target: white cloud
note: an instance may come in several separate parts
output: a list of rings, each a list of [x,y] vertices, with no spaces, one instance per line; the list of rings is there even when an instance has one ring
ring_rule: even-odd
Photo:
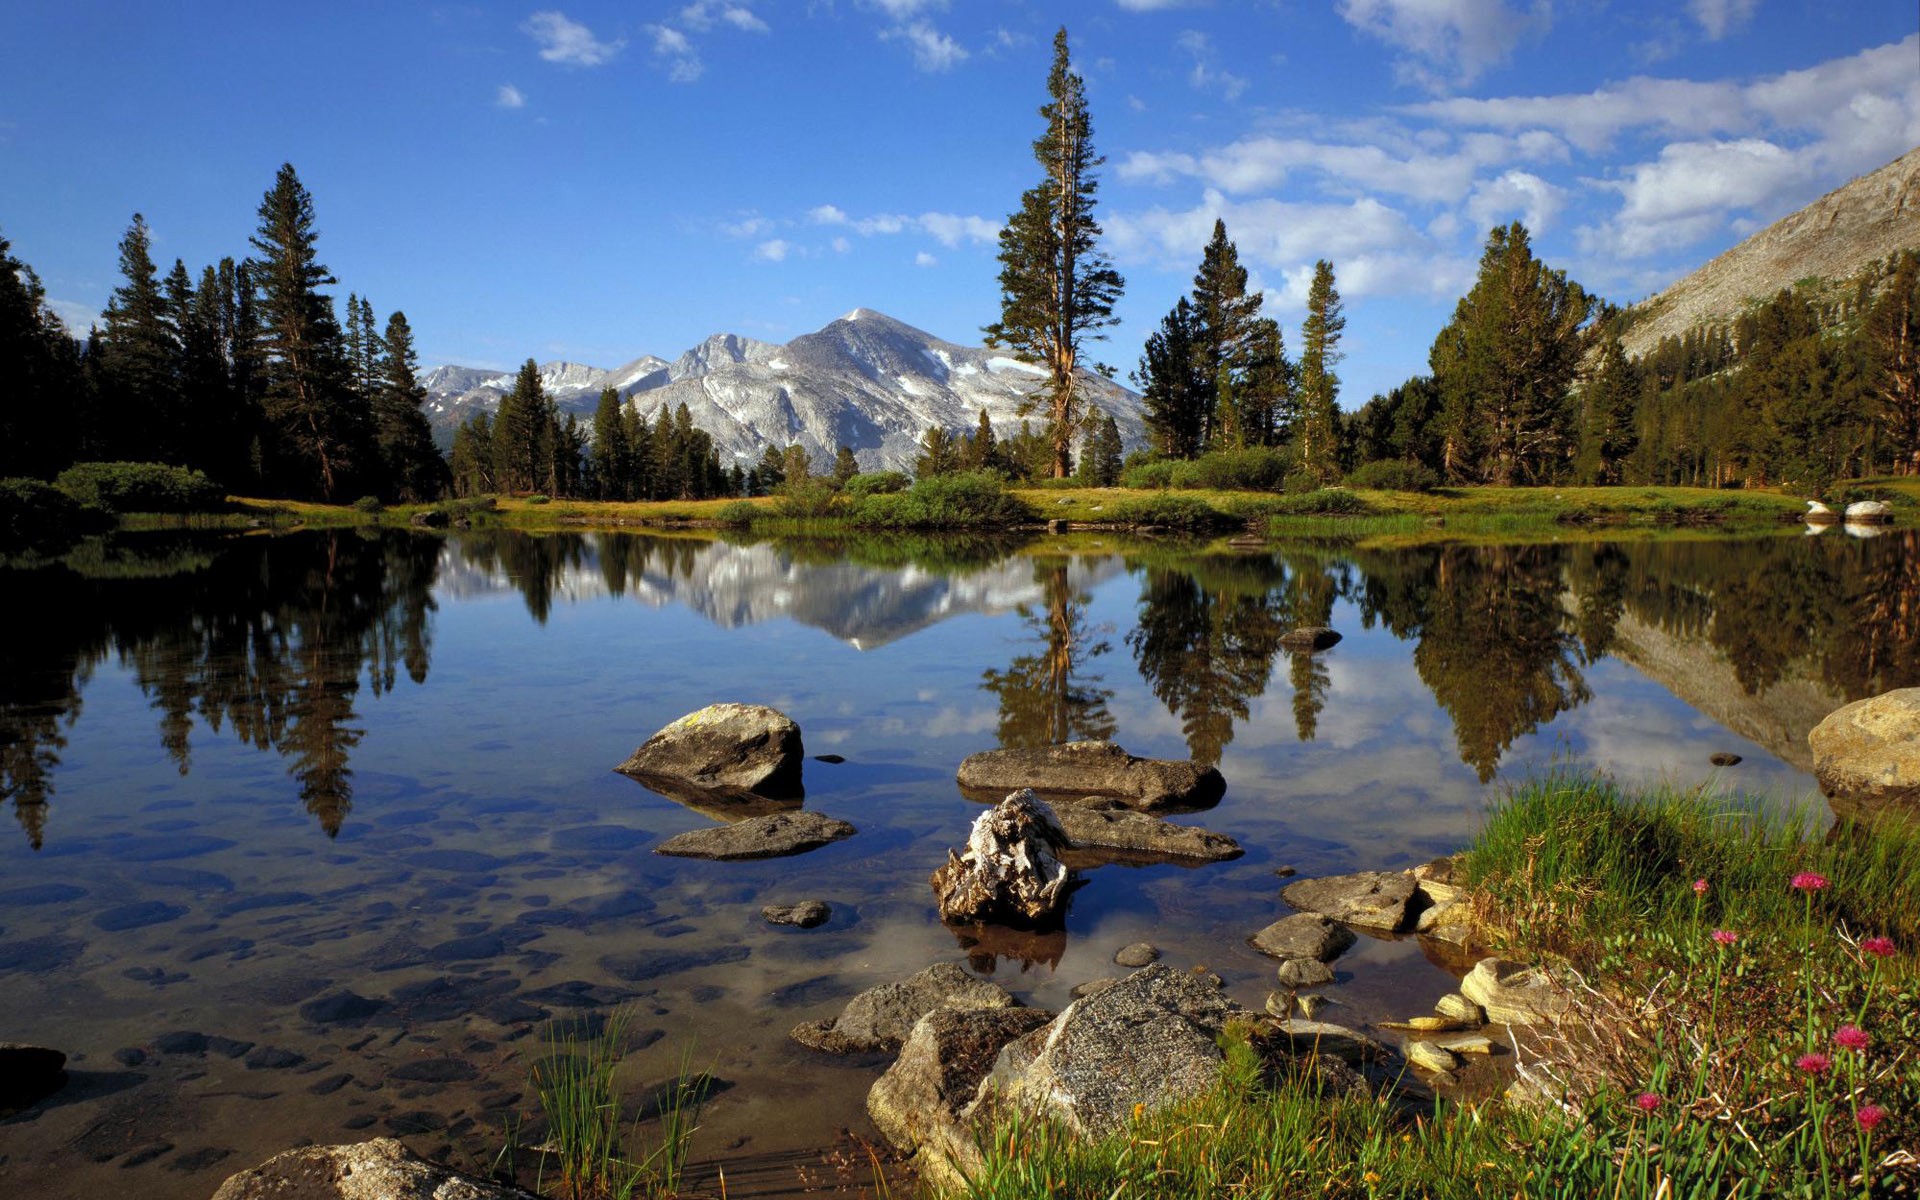
[[[1567,192],[1532,173],[1510,169],[1497,178],[1478,182],[1467,202],[1466,211],[1476,228],[1483,230],[1516,216],[1535,236],[1549,228],[1566,203]]]
[[[806,218],[811,222],[816,224],[843,225],[848,223],[849,219],[844,211],[832,204],[823,204],[809,210]]]
[[[95,306],[60,299],[48,298],[43,302],[65,326],[69,333],[76,337],[85,337],[90,329],[103,321],[101,311]]]
[[[1234,202],[1210,188],[1196,207],[1179,211],[1158,207],[1137,213],[1109,213],[1105,227],[1118,258],[1154,262],[1167,267],[1192,269],[1211,234],[1216,219],[1224,220],[1244,262],[1287,272],[1325,257],[1336,262],[1345,277],[1349,260],[1428,250],[1425,237],[1411,226],[1403,214],[1369,196],[1344,204],[1306,204],[1263,198]]]
[[[1724,227],[1733,212],[1768,208],[1775,197],[1806,186],[1812,167],[1805,152],[1798,153],[1764,139],[1751,138],[1729,141],[1675,143],[1664,147],[1658,159],[1632,166],[1623,180],[1595,181],[1597,186],[1619,192],[1624,199],[1620,210],[1605,223],[1578,231],[1581,248],[1587,253],[1639,257],[1680,249]]]
[[[933,255],[925,251],[921,251],[915,254],[914,262],[916,266],[926,268],[936,266],[939,260]]]
[[[870,5],[897,21],[904,21],[927,11],[944,11],[947,7],[947,0],[869,0]]]
[[[1437,91],[1449,85],[1471,85],[1486,70],[1505,63],[1524,38],[1544,33],[1552,18],[1548,0],[1535,0],[1530,11],[1515,10],[1502,0],[1339,0],[1337,10],[1348,23],[1404,52],[1396,68],[1404,80]]]
[[[1480,170],[1517,162],[1561,161],[1567,158],[1567,147],[1556,137],[1538,130],[1515,136],[1474,136],[1441,139],[1454,144],[1443,152],[1421,149],[1414,145],[1388,146],[1388,138],[1376,136],[1363,144],[1344,144],[1260,135],[1194,154],[1133,152],[1116,168],[1120,179],[1163,182],[1190,176],[1234,195],[1272,190],[1285,183],[1291,171],[1308,170],[1320,173],[1337,185],[1335,190],[1378,192],[1440,203],[1456,203],[1469,193]]]
[[[778,238],[760,242],[753,251],[753,257],[758,260],[777,263],[785,260],[795,248],[788,242]]]
[[[989,244],[997,240],[1000,228],[998,223],[978,216],[935,212],[928,212],[915,216],[885,213],[856,219],[835,204],[822,204],[807,211],[806,219],[810,224],[846,227],[863,236],[890,235],[911,231],[924,233],[950,248],[969,242]]]
[[[837,253],[843,254],[849,252],[851,248],[851,243],[848,238],[841,236],[835,236],[830,243],[833,250]]]
[[[911,49],[917,69],[932,73],[946,72],[969,57],[968,52],[951,37],[924,20],[884,29],[879,36],[884,41],[902,40],[906,42]]]
[[[776,223],[770,219],[754,214],[748,214],[735,221],[722,223],[720,230],[728,236],[743,239],[756,237],[773,229]]]
[[[518,88],[511,84],[503,84],[498,87],[495,103],[498,107],[508,109],[518,109],[524,107],[527,98]]]
[[[1248,85],[1247,80],[1216,66],[1212,44],[1207,35],[1199,31],[1187,30],[1179,34],[1175,40],[1176,46],[1190,57],[1192,64],[1188,77],[1190,85],[1198,90],[1211,90],[1217,88],[1228,101],[1236,100]]]
[[[1709,40],[1720,40],[1746,24],[1756,8],[1757,0],[1688,0],[1688,10],[1701,27]]]
[[[744,5],[718,2],[714,0],[697,0],[682,9],[680,15],[681,23],[697,31],[708,31],[718,22],[746,32],[769,33],[771,29],[764,20]]]
[[[1200,0],[1115,0],[1119,8],[1132,12],[1144,12],[1163,11],[1194,6]]]
[[[990,245],[998,240],[1000,224],[977,216],[927,212],[916,219],[917,226],[947,247],[957,247],[963,240]]]
[[[653,39],[653,55],[655,60],[666,65],[670,82],[691,83],[699,79],[704,71],[704,64],[690,39],[681,30],[665,25],[647,25],[646,30]]]
[[[611,60],[626,45],[623,40],[604,42],[598,40],[586,25],[571,20],[559,11],[548,10],[533,13],[521,28],[540,45],[540,57],[546,61],[585,67],[597,66]]]

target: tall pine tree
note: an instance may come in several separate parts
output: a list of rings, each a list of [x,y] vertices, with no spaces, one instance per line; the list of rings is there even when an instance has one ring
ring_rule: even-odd
[[[1336,432],[1339,378],[1333,369],[1343,356],[1337,348],[1346,324],[1331,262],[1319,259],[1309,289],[1301,355],[1295,380],[1298,406],[1298,444],[1302,468],[1324,482],[1332,480],[1339,472]]]
[[[375,436],[384,478],[382,493],[394,499],[414,502],[435,499],[446,490],[448,469],[432,439],[431,427],[423,409],[428,393],[418,380],[418,362],[411,329],[403,311],[391,313],[384,334],[378,338],[381,350],[374,358],[378,368],[373,397]],[[370,322],[371,314],[368,310],[361,315]]]
[[[1204,372],[1204,361],[1198,345],[1197,316],[1186,297],[1181,297],[1147,340],[1140,366],[1131,379],[1143,394],[1152,449],[1165,456],[1184,459],[1193,457],[1201,451],[1209,416],[1208,406],[1212,396],[1211,381]]]
[[[112,456],[150,460],[168,458],[171,444],[180,427],[178,364],[181,353],[178,334],[150,252],[150,232],[143,216],[137,212],[119,247],[119,268],[124,281],[114,292],[105,311],[99,344],[100,421],[95,450]]]
[[[1211,449],[1222,421],[1230,422],[1235,430],[1234,445],[1246,443],[1244,410],[1233,407],[1253,361],[1261,294],[1248,291],[1248,271],[1240,265],[1236,245],[1228,238],[1224,221],[1218,218],[1193,283],[1192,300],[1200,373],[1212,389],[1211,402],[1206,405],[1209,426],[1203,431],[1202,444]]]

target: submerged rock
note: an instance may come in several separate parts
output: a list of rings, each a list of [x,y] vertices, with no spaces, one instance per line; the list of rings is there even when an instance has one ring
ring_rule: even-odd
[[[1281,895],[1290,905],[1309,913],[1317,913],[1349,925],[1385,932],[1398,932],[1406,927],[1411,902],[1417,890],[1417,880],[1403,872],[1360,872],[1354,874],[1297,881],[1284,888]]]
[[[1488,958],[1478,963],[1461,981],[1460,991],[1465,997],[1481,1006],[1488,1022],[1504,1024],[1530,1024],[1556,1020],[1571,1008],[1571,994],[1550,973],[1539,967],[1506,959]]]
[[[212,1200],[537,1200],[532,1194],[513,1187],[480,1180],[418,1157],[393,1138],[381,1138],[357,1144],[305,1147],[279,1154],[257,1167],[230,1176],[214,1194]]]
[[[1109,741],[1087,741],[1032,748],[1013,748],[976,753],[963,760],[956,776],[961,789],[975,798],[997,796],[1023,787],[1059,802],[1090,796],[1114,797],[1135,810],[1201,809],[1216,803],[1224,791],[1224,782],[1217,770],[1188,761],[1140,759]]]
[[[727,861],[770,858],[803,853],[854,835],[858,831],[851,824],[811,811],[796,811],[753,818],[729,825],[690,831],[670,839],[655,849],[656,854]]]
[[[940,1010],[973,1010],[1014,1008],[1019,1002],[999,985],[974,978],[955,963],[936,964],[904,980],[879,985],[853,997],[834,1020],[806,1022],[792,1029],[791,1038],[811,1048],[839,1054],[897,1050],[922,1016]]]
[[[819,900],[808,900],[792,905],[769,905],[762,908],[761,915],[768,923],[811,929],[826,922],[831,916],[831,907]]]
[[[1115,954],[1114,961],[1117,965],[1133,968],[1142,967],[1158,961],[1162,954],[1159,948],[1148,942],[1135,942],[1124,947]]]
[[[681,780],[707,788],[738,789],[776,799],[801,793],[802,736],[799,727],[785,715],[766,706],[721,702],[685,715],[658,731],[615,769],[623,773]]]
[[[1895,810],[1920,815],[1920,687],[1892,691],[1847,705],[1826,716],[1809,734],[1816,780],[1837,814],[1870,816]]]
[[[1068,837],[1071,857],[1091,865],[1112,861],[1142,864],[1160,862],[1221,862],[1238,858],[1245,852],[1233,838],[1197,827],[1180,825],[1122,807],[1101,807],[1116,804],[1112,799],[1090,798],[1088,803],[1063,803],[1053,806],[1054,816]]]
[[[949,859],[930,878],[942,920],[951,924],[992,923],[1035,925],[1050,923],[1062,915],[1074,874],[1057,856],[1069,843],[1052,810],[1029,789],[1013,793],[975,820],[964,853],[949,852]]]
[[[29,1107],[59,1090],[66,1083],[65,1054],[58,1050],[21,1043],[0,1042],[0,1116]]]

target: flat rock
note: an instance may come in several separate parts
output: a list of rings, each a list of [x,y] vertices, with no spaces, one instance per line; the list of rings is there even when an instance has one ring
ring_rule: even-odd
[[[1426,1071],[1436,1073],[1455,1070],[1460,1064],[1459,1058],[1451,1051],[1426,1040],[1414,1040],[1406,1043],[1402,1050],[1409,1063]]]
[[[1229,1022],[1250,1019],[1251,1015],[1206,981],[1155,963],[1092,995],[1075,1001],[1050,1023],[1004,1046],[981,1088],[979,1105],[1005,1102],[1060,1120],[1077,1133],[1099,1135],[1122,1129],[1137,1111],[1154,1111],[1210,1089],[1218,1079],[1223,1059],[1218,1042]]]
[[[1385,1046],[1365,1034],[1346,1026],[1312,1020],[1283,1018],[1276,1021],[1275,1027],[1297,1055],[1325,1055],[1351,1063],[1382,1059],[1389,1056]]]
[[[1457,993],[1448,993],[1435,1002],[1435,1012],[1443,1016],[1475,1024],[1484,1023],[1486,1015],[1480,1005]]]
[[[1478,963],[1461,981],[1460,990],[1463,996],[1483,1007],[1488,1022],[1504,1024],[1530,1024],[1557,1019],[1569,1009],[1572,996],[1543,968],[1506,959],[1488,958]]]
[[[1122,807],[1111,798],[1091,798],[1091,802],[1055,803],[1054,814],[1068,838],[1069,850],[1093,862],[1114,861],[1132,863],[1181,862],[1202,863],[1227,861],[1241,857],[1245,851],[1234,838],[1194,826],[1180,825]]]
[[[961,1119],[1005,1044],[1049,1023],[1055,1014],[1043,1010],[1020,1008],[962,1010],[940,1009],[916,1021],[895,1062],[869,1090],[866,1106],[873,1123],[897,1150],[916,1154],[915,1162],[922,1176],[952,1185],[979,1160],[974,1138]]]
[[[1076,876],[1058,857],[1067,840],[1051,809],[1028,788],[1010,794],[974,820],[965,849],[960,854],[949,850],[948,860],[929,877],[941,919],[948,924],[1006,924],[1027,927],[1058,923]]]
[[[29,1107],[59,1090],[66,1083],[65,1054],[57,1050],[22,1043],[0,1042],[0,1114],[6,1114]]]
[[[726,861],[772,858],[802,853],[854,835],[858,831],[851,824],[811,811],[793,811],[752,818],[734,824],[690,831],[670,839],[654,850],[658,854]]]
[[[720,703],[687,714],[658,731],[615,769],[623,773],[678,779],[709,788],[734,788],[769,797],[791,797],[801,791],[801,766],[804,755],[800,729],[791,719],[776,710],[760,705]]]
[[[906,979],[876,986],[852,998],[834,1020],[806,1022],[792,1029],[791,1038],[811,1048],[840,1054],[898,1050],[917,1022],[929,1013],[943,1009],[970,1010],[1014,1008],[1018,1002],[1001,986],[974,977],[954,963],[936,964]]]
[[[1403,872],[1360,872],[1352,874],[1295,881],[1283,889],[1282,896],[1289,904],[1308,913],[1317,913],[1348,925],[1385,932],[1398,932],[1407,926],[1410,906],[1418,885],[1414,878]]]
[[[1224,792],[1224,781],[1217,770],[1188,761],[1140,759],[1109,741],[1083,741],[1043,747],[1003,749],[972,754],[961,763],[956,777],[962,791],[976,798],[996,798],[1016,789],[1029,788],[1049,799],[1068,801],[1090,796],[1113,797],[1132,809],[1147,812],[1211,807]]]
[[[1335,921],[1315,912],[1301,912],[1276,921],[1251,936],[1248,942],[1253,948],[1273,957],[1287,960],[1304,959],[1330,962],[1351,947],[1357,939],[1353,932]]]
[[[1838,815],[1871,817],[1885,813],[1920,814],[1920,688],[1906,688],[1848,704],[1827,716],[1809,734],[1816,780]]]
[[[809,929],[819,926],[830,919],[832,910],[828,904],[817,900],[808,900],[791,905],[770,905],[762,907],[761,916],[770,923]]]
[[[230,1176],[214,1194],[212,1200],[536,1200],[532,1193],[468,1176],[417,1157],[396,1139],[381,1138],[366,1142],[346,1145],[304,1147],[279,1154],[257,1167]]]
[[[1316,652],[1328,649],[1342,640],[1342,635],[1329,627],[1321,626],[1298,627],[1281,636],[1280,644],[1283,648],[1297,652]]]
[[[1148,942],[1135,942],[1124,947],[1115,954],[1114,961],[1117,965],[1133,968],[1143,967],[1157,961],[1161,956],[1160,949]]]

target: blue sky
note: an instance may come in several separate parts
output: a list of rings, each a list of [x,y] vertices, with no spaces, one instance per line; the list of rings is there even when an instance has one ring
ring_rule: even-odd
[[[315,197],[322,261],[384,314],[407,311],[426,362],[509,367],[529,356],[614,366],[646,352],[669,357],[718,330],[781,342],[864,305],[966,344],[997,314],[993,231],[1037,175],[1031,155],[1054,29],[1065,22],[1091,99],[1108,249],[1129,281],[1118,327],[1093,356],[1130,372],[1147,333],[1187,287],[1214,218],[1222,215],[1294,347],[1312,261],[1331,258],[1348,307],[1345,407],[1424,369],[1428,345],[1466,285],[1490,224],[1525,219],[1544,258],[1611,300],[1639,299],[1784,213],[1920,144],[1920,42],[1912,0],[1278,0],[1081,0],[771,0],[410,6],[379,3],[138,5],[30,0],[8,6],[0,87],[0,234],[39,272],[62,313],[84,325],[116,286],[116,244],[135,210],[147,215],[162,268],[244,254],[259,200],[281,161],[292,161]]]

